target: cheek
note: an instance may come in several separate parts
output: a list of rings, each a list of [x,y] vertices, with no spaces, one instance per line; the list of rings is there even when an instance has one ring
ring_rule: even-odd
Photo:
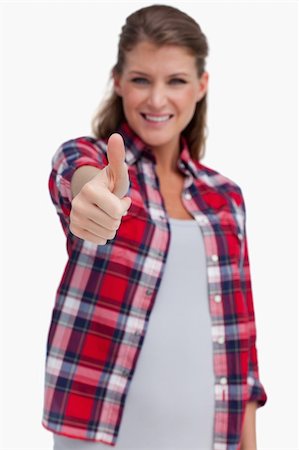
[[[180,94],[177,98],[177,104],[180,109],[187,112],[194,111],[197,101],[197,93],[191,88],[189,88],[180,93]]]
[[[138,107],[142,100],[142,96],[139,92],[135,91],[127,90],[129,91],[124,91],[123,96],[123,103],[124,109],[128,112],[129,112],[134,108]]]
[[[185,125],[191,120],[194,114],[196,106],[196,99],[194,99],[194,95],[190,93],[185,93],[177,103],[178,110],[179,114]]]

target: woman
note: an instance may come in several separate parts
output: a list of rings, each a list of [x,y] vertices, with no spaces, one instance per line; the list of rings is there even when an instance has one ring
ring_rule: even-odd
[[[64,143],[55,154],[49,184],[50,192],[66,235],[69,258],[58,288],[48,337],[43,425],[54,433],[54,449],[104,449],[112,445],[119,449],[179,449],[252,450],[256,448],[255,410],[266,403],[267,395],[259,379],[256,345],[256,334],[245,224],[245,207],[241,189],[231,180],[200,162],[204,153],[208,79],[204,61],[208,54],[207,41],[198,24],[186,14],[170,6],[155,5],[138,10],[128,17],[120,37],[118,59],[112,71],[113,92],[94,119],[94,137],[81,137]]]

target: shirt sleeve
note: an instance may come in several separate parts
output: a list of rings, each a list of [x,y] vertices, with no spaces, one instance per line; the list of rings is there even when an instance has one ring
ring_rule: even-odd
[[[70,233],[69,228],[72,197],[71,190],[71,180],[74,173],[79,167],[86,165],[93,166],[102,170],[107,164],[107,158],[105,153],[96,142],[94,138],[88,137],[81,137],[76,139],[70,140],[62,144],[55,153],[52,159],[52,168],[48,183],[49,190],[51,198],[61,222],[63,230],[66,236]]]
[[[258,355],[256,345],[256,340],[257,336],[256,327],[254,306],[252,288],[250,269],[250,265],[248,247],[248,243],[246,229],[246,212],[244,199],[241,193],[242,207],[244,215],[243,236],[243,250],[242,275],[242,287],[247,305],[248,313],[249,339],[249,363],[247,380],[249,392],[249,396],[248,401],[257,401],[259,407],[263,406],[267,400],[267,395],[263,385],[260,380],[258,362]]]

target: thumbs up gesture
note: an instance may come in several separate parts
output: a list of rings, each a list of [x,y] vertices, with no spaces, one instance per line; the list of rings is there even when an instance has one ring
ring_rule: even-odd
[[[129,178],[128,169],[125,159],[125,148],[123,140],[120,134],[114,133],[109,137],[107,151],[108,165],[101,170],[97,170],[97,174],[84,184],[80,191],[72,200],[72,207],[70,215],[70,231],[76,236],[100,245],[105,245],[108,240],[114,238],[121,223],[122,216],[125,215],[131,204],[131,199],[125,196],[129,189]],[[78,169],[95,169],[93,168],[84,166]]]

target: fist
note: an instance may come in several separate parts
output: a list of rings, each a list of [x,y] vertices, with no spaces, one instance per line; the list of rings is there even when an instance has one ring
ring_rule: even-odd
[[[80,191],[72,200],[72,207],[70,215],[70,231],[79,238],[101,245],[105,245],[107,241],[114,238],[121,223],[122,216],[125,215],[131,204],[131,199],[125,196],[129,189],[130,183],[128,169],[125,159],[125,148],[123,140],[120,134],[114,132],[108,140],[107,153],[108,164],[87,182],[83,186]],[[84,169],[92,169],[86,167],[85,165]]]

